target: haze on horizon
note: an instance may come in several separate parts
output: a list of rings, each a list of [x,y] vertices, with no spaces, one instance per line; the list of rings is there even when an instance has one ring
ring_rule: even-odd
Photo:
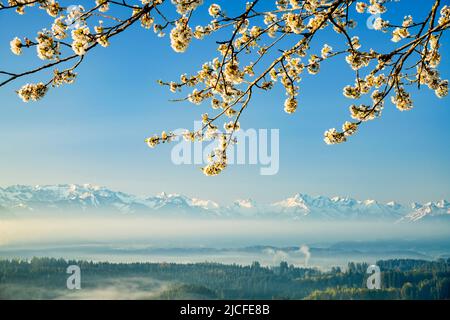
[[[135,216],[131,215],[125,216],[89,215],[88,211],[83,213],[61,216],[52,215],[48,216],[0,219],[0,247],[28,246],[96,243],[111,244],[119,243],[132,244],[146,243],[152,246],[170,247],[175,246],[210,246],[214,247],[226,245],[234,247],[265,244],[270,245],[294,245],[298,243],[328,243],[342,241],[371,241],[391,239],[408,240],[406,239],[425,240],[444,238],[449,238],[449,224],[442,223],[398,224],[390,222],[360,221],[295,221],[284,219],[211,219],[189,218],[170,218]]]

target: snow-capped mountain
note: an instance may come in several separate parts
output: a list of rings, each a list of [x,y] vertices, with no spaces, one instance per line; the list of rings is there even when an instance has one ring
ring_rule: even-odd
[[[293,197],[271,204],[272,210],[278,214],[283,215],[290,216],[294,218],[299,218],[303,216],[308,216],[311,212],[311,210],[306,203],[307,199],[306,198],[307,196],[299,194],[295,194]]]
[[[132,213],[145,212],[171,212],[179,214],[185,214],[190,212],[203,213],[216,209],[220,206],[212,201],[189,198],[182,195],[161,193],[148,198],[135,196],[121,192],[113,191],[103,187],[87,184],[82,185],[70,184],[65,185],[31,186],[16,185],[5,188],[0,188],[0,206],[4,206],[4,210],[25,212],[42,211],[89,211],[94,210],[108,212]]]
[[[143,202],[147,205],[147,209],[151,209],[153,211],[166,212],[166,214],[176,214],[174,215],[191,213],[194,214],[204,214],[211,213],[211,215],[215,214],[216,210],[219,209],[219,205],[213,201],[194,198],[189,198],[185,196],[177,194],[167,194],[163,192],[155,196],[146,198]]]
[[[273,204],[271,206],[276,213],[292,217],[296,219],[312,218],[331,219],[342,219],[343,217],[353,219],[398,219],[408,212],[408,209],[399,205],[391,203],[384,204],[380,203],[374,200],[366,200],[362,201],[353,199],[346,197],[345,198],[337,197],[330,198],[322,196],[313,197],[305,194],[295,194],[294,196]]]
[[[70,185],[34,186],[35,187],[18,185],[0,189],[0,204],[10,210],[14,211],[18,210],[22,211],[59,210],[86,210],[90,208],[101,208],[107,210],[135,210],[139,207],[143,207],[146,205],[134,200],[132,196],[119,192],[115,192],[98,186],[88,185],[76,185],[72,184]]]
[[[443,218],[450,218],[450,203],[445,200],[441,200],[437,202],[430,202],[423,205],[416,203],[412,204],[413,211],[401,218],[401,221],[405,220],[408,221],[418,221],[424,219],[424,218],[429,219],[441,220]]]
[[[238,199],[240,200],[235,200],[231,205],[227,206],[221,210],[220,211],[227,216],[234,216],[238,215],[244,217],[253,217],[263,213],[264,209],[259,206],[256,202],[251,199]]]
[[[253,218],[283,218],[299,220],[308,220],[312,219],[325,220],[374,220],[412,222],[444,219],[450,221],[450,203],[445,200],[423,204],[415,203],[405,206],[396,202],[381,203],[375,200],[358,200],[350,198],[317,196],[313,197],[305,194],[298,194],[277,202],[266,204],[260,204],[250,199],[236,200],[232,204],[223,206],[213,201],[187,197],[183,195],[162,193],[148,197],[141,197],[89,184],[80,185],[70,184],[63,185],[31,186],[16,185],[0,189],[0,216],[27,214],[77,212],[85,212],[89,214],[96,212],[130,214],[148,214],[170,216],[186,215],[196,217],[230,217]]]

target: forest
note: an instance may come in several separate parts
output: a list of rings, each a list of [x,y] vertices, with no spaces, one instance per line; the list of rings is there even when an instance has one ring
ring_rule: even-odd
[[[252,265],[228,265],[213,263],[180,264],[170,263],[121,263],[74,261],[50,258],[34,258],[30,260],[0,260],[0,299],[78,299],[82,298],[155,299],[347,299],[450,299],[450,258],[433,261],[403,259],[383,260],[376,263],[381,269],[381,289],[366,289],[368,263],[349,263],[346,268],[335,267],[327,271],[323,271],[313,268],[300,268],[282,261],[278,266],[266,267],[255,261]],[[66,288],[66,281],[69,276],[66,272],[68,265],[80,266],[82,289],[73,291]]]

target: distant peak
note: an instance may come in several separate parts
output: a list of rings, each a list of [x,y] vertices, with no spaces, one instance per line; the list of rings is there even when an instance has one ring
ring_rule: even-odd
[[[255,207],[255,204],[253,200],[249,198],[250,199],[239,199],[234,201],[234,204],[241,207],[247,208],[251,208]]]
[[[371,199],[367,199],[366,201],[365,199],[363,203],[366,205],[370,206],[371,205],[375,205],[379,203],[375,200]]]
[[[83,187],[87,189],[95,190],[99,190],[102,188],[98,185],[88,183],[84,183],[86,184],[83,184]]]
[[[187,212],[198,214],[229,217],[233,216],[238,217],[289,217],[295,219],[300,219],[306,216],[314,218],[336,219],[340,220],[349,219],[401,219],[409,221],[417,221],[424,218],[428,219],[450,217],[450,203],[445,199],[421,204],[416,202],[407,207],[395,201],[385,202],[378,202],[372,199],[362,201],[348,197],[335,196],[331,198],[324,196],[311,196],[307,194],[296,193],[277,202],[269,203],[259,203],[250,198],[238,199],[228,205],[223,206],[209,199],[194,198],[179,194],[170,194],[163,192],[148,197],[138,196],[108,189],[94,184],[86,183],[82,184],[28,185],[14,185],[0,189],[0,206],[3,210],[25,208],[33,212],[52,210],[62,211],[66,208],[86,210],[96,208],[111,211],[117,210],[128,213],[139,212],[151,213],[166,209],[177,212]]]
[[[157,192],[156,197],[163,199],[178,198],[185,198],[184,196],[177,193],[169,193],[163,191],[163,192],[158,193]]]
[[[330,199],[330,200],[334,202],[340,202],[349,201],[351,200],[350,197],[346,196],[346,197],[335,196]]]
[[[391,202],[387,202],[386,205],[393,207],[397,206],[400,204],[395,201],[389,201]]]

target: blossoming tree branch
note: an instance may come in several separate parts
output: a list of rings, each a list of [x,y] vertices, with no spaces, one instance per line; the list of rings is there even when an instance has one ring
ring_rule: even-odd
[[[204,63],[195,75],[182,74],[178,81],[159,82],[174,92],[187,90],[184,99],[194,104],[210,103],[211,112],[202,114],[203,129],[194,132],[188,131],[181,134],[187,141],[218,140],[218,146],[209,157],[209,162],[202,170],[207,175],[218,175],[227,165],[227,148],[235,142],[234,134],[240,127],[239,119],[246,108],[250,108],[254,93],[270,91],[278,83],[287,91],[283,110],[290,115],[298,108],[299,83],[304,73],[316,75],[326,60],[342,57],[353,71],[355,80],[353,84],[343,84],[343,96],[356,101],[366,95],[370,95],[371,104],[352,103],[349,107],[351,120],[344,123],[341,130],[333,128],[324,132],[324,141],[329,144],[338,144],[346,141],[363,123],[380,117],[386,100],[390,100],[400,111],[410,110],[414,105],[407,88],[428,86],[440,99],[448,94],[448,81],[441,79],[438,69],[441,58],[439,51],[441,39],[450,26],[450,7],[437,0],[426,1],[427,11],[424,20],[417,21],[411,16],[405,16],[402,21],[386,21],[379,15],[386,12],[389,0],[286,0],[223,1],[219,4],[204,5],[202,0],[154,0],[131,1],[93,0],[91,7],[66,7],[54,0],[10,0],[5,4],[0,2],[0,15],[9,10],[22,15],[38,7],[54,18],[54,23],[31,37],[16,37],[10,42],[11,50],[16,55],[34,47],[43,64],[29,71],[0,71],[0,87],[19,79],[48,69],[53,71],[52,77],[41,82],[26,84],[17,90],[18,96],[25,102],[42,99],[50,88],[73,83],[77,75],[76,70],[97,47],[108,47],[114,37],[124,33],[134,24],[138,24],[162,37],[168,32],[173,50],[179,53],[185,52],[193,40],[216,36],[217,57]],[[363,50],[357,33],[359,29],[354,19],[356,14],[379,14],[372,25],[376,31],[391,34],[395,49],[389,52]],[[320,52],[311,52],[310,46],[319,34],[332,27],[342,46],[336,49],[324,43]],[[172,132],[163,132],[145,139],[150,147],[172,141],[177,135]],[[193,26],[192,19],[200,10],[207,10],[211,18],[202,25]],[[242,8],[239,15],[228,15],[223,7],[227,2]],[[220,123],[225,127],[223,134],[219,129]],[[266,9],[269,1],[272,9]]]

